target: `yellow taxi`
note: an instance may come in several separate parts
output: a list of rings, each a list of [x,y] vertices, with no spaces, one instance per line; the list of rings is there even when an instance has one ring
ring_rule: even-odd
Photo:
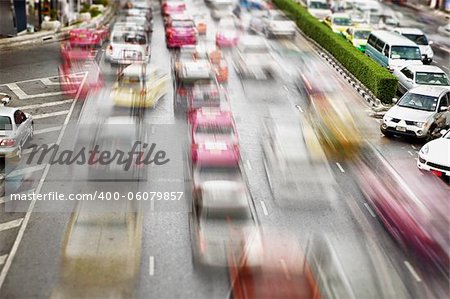
[[[140,63],[128,65],[119,75],[118,81],[114,85],[111,92],[111,98],[115,106],[122,107],[151,108],[155,107],[160,99],[164,97],[167,92],[169,79],[168,75],[161,72],[157,69],[146,64]]]
[[[348,28],[352,26],[352,21],[349,15],[345,13],[334,13],[334,14],[327,16],[323,21],[324,24],[332,29],[332,31],[336,33],[341,34],[347,30]]]
[[[343,34],[349,42],[353,45],[359,50],[364,53],[368,39],[369,36],[372,30],[370,27],[362,26],[356,26],[352,27],[349,27]]]

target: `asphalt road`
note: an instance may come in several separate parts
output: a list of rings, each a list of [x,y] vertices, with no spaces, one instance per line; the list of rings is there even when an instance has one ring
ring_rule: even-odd
[[[357,298],[443,298],[449,291],[446,279],[437,273],[431,272],[398,246],[375,217],[355,184],[351,164],[344,161],[330,161],[330,165],[339,187],[337,198],[325,205],[315,202],[288,208],[281,206],[271,194],[263,164],[260,140],[262,124],[266,118],[283,119],[296,118],[301,111],[295,106],[306,107],[306,102],[294,87],[292,74],[296,72],[298,50],[312,50],[307,41],[298,36],[295,41],[270,40],[282,73],[272,81],[241,80],[233,70],[230,53],[225,51],[230,68],[229,91],[232,111],[238,127],[243,165],[256,209],[256,216],[264,229],[276,230],[298,239],[300,247],[306,247],[310,234],[319,233],[328,237]],[[173,212],[160,212],[157,202],[155,207],[144,206],[143,212],[141,253],[135,294],[137,298],[229,298],[230,284],[226,269],[209,271],[195,266],[192,259],[192,247],[189,226],[189,196],[186,192],[184,200]],[[41,212],[43,203],[37,202],[32,213],[9,213],[0,208],[0,223],[10,223],[11,227],[0,231],[0,257],[4,257],[0,287],[0,298],[48,298],[60,283],[60,269],[64,237],[69,226],[70,213]],[[25,94],[18,92],[11,106],[23,107],[34,105],[23,110],[46,117],[37,118],[35,130],[42,130],[32,141],[37,144],[50,144],[57,141],[64,123],[76,123],[84,102],[66,95],[58,94],[59,90],[52,83],[58,75],[59,55],[59,44],[50,44],[39,48],[19,50],[0,55],[1,69],[8,69],[8,76],[1,76],[0,90],[11,91],[11,83],[15,83]],[[414,163],[419,145],[380,136],[378,120],[370,117],[368,108],[362,98],[347,84],[346,91],[351,96],[347,99],[359,116],[358,123],[363,134],[390,160],[405,159],[411,163],[411,171],[419,173]],[[173,94],[171,90],[154,110],[146,112],[143,123],[173,125],[181,131],[185,129],[183,121],[174,117],[172,103]],[[155,30],[152,40],[152,63],[170,74],[170,52],[166,49],[161,17],[155,12]],[[48,181],[43,182],[42,190],[55,191],[55,182],[49,179],[67,175],[60,167],[52,167],[48,171]],[[215,23],[210,21],[208,35],[199,42],[205,44],[213,41]],[[111,68],[101,59],[106,78],[114,78],[116,70]],[[187,144],[187,133],[182,138],[172,137],[171,142],[181,148]],[[191,8],[209,13],[200,1],[188,4]],[[35,188],[45,170],[40,169],[33,172]],[[104,88],[107,95],[113,82],[108,81]],[[89,186],[81,191],[92,192],[95,186]],[[19,229],[25,220],[28,224],[23,232]],[[110,105],[107,98],[99,98],[107,102],[99,105]],[[10,254],[15,258],[8,263]],[[87,103],[96,99],[88,98]],[[140,186],[145,189],[152,186]]]

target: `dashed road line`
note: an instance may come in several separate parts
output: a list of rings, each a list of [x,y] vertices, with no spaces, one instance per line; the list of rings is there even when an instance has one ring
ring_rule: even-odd
[[[404,261],[404,263],[409,271],[417,282],[421,282],[422,281],[420,277],[409,262],[408,261]]]
[[[409,149],[408,152],[411,156],[415,156],[414,155]]]
[[[246,160],[246,165],[249,170],[252,170],[252,168],[251,164],[249,160]]]
[[[3,254],[5,255],[1,255],[0,258],[0,266],[4,264],[7,258],[8,254]]]
[[[450,71],[450,68],[446,66],[442,65],[442,67],[449,71]]]
[[[154,275],[154,256],[150,256],[149,261],[149,275],[152,276]]]
[[[34,120],[39,119],[51,117],[56,116],[64,115],[69,113],[69,110],[63,110],[65,111],[60,111],[48,113],[34,115],[33,118]]]
[[[417,147],[415,145],[411,144],[411,147],[415,150],[417,150]]]
[[[342,173],[345,173],[345,171],[339,162],[336,162],[336,164],[339,169]]]
[[[34,135],[43,134],[57,131],[61,130],[62,126],[54,126],[56,127],[51,127],[43,129],[38,130],[34,130]]]
[[[20,226],[21,225],[24,218],[20,218],[8,222],[2,223],[0,225],[0,232],[3,231],[15,228]]]
[[[375,218],[376,216],[372,209],[370,207],[367,203],[364,203],[364,205],[369,212],[372,217]]]
[[[301,107],[300,105],[295,105],[296,109],[297,109],[301,112],[303,113],[304,111]]]
[[[18,108],[22,110],[26,110],[38,108],[54,106],[62,105],[70,103],[74,100],[72,99],[68,99],[70,100],[66,100],[53,102],[38,104],[25,106],[17,107]]]
[[[264,202],[265,201],[260,201],[261,206],[264,214],[266,216],[268,216],[268,211],[266,206]]]

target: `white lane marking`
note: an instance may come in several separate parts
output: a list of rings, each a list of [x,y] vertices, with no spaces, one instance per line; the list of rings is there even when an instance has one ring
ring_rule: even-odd
[[[154,256],[150,256],[149,261],[149,275],[152,276],[154,275]]]
[[[268,213],[267,208],[264,202],[265,201],[260,201],[263,212],[265,216],[268,216]]]
[[[45,85],[50,86],[58,85],[56,86],[64,85],[70,85],[74,83],[75,82],[79,83],[82,81],[78,82],[77,81],[67,82],[59,82],[61,81],[55,82],[52,81],[48,78],[44,78],[39,80]],[[75,78],[79,78],[77,77],[72,77]]]
[[[11,249],[8,257],[5,264],[1,271],[0,276],[0,291],[6,278],[8,272],[12,264],[12,262],[16,254],[22,239],[28,223],[34,208],[36,201],[31,201],[31,202],[23,220],[23,222],[20,228],[15,241]],[[60,144],[73,111],[78,98],[81,92],[81,89],[80,87],[71,106],[70,111],[67,115],[62,129],[57,140],[56,144]],[[36,193],[40,193],[44,182],[48,174],[50,168],[50,164],[47,164],[44,170],[44,172],[35,191]],[[81,87],[84,85],[86,78],[86,72],[85,76],[80,86]]]
[[[33,147],[31,148],[29,148],[22,151],[22,155],[26,155],[31,153],[35,148]],[[48,147],[49,148],[55,144],[56,143],[50,143],[46,144]],[[40,149],[40,146],[39,146],[35,149]]]
[[[32,105],[17,107],[18,108],[22,110],[26,110],[38,108],[54,106],[66,104],[70,103],[74,100],[73,99],[69,99],[69,100],[58,101],[54,102],[44,103]]]
[[[46,165],[38,165],[34,166],[25,168],[17,169],[13,171],[8,174],[8,177],[13,177],[34,172],[39,171],[45,168]]]
[[[61,126],[57,126],[55,127],[51,127],[43,129],[38,130],[34,130],[34,135],[49,133],[51,132],[58,131],[63,127]]]
[[[414,154],[410,151],[408,149],[408,153],[412,156],[414,156]]]
[[[287,92],[289,90],[287,86],[285,84],[283,87]]]
[[[364,203],[364,205],[369,212],[372,217],[375,218],[376,216],[372,209],[370,207],[367,203]]]
[[[295,106],[299,111],[303,113],[304,111],[301,107],[300,105],[295,105]]]
[[[33,118],[34,120],[39,119],[51,117],[56,116],[64,115],[69,113],[69,110],[63,110],[65,111],[60,111],[48,113],[34,115]]]
[[[62,76],[59,75],[47,77],[43,77],[18,81],[13,82],[5,84],[0,84],[0,86],[7,86],[8,84],[27,83],[27,82],[40,81],[41,79],[45,79],[48,78],[48,79],[52,78],[56,79],[67,76],[68,77],[73,77],[75,78],[82,77],[84,76],[86,72],[76,72],[78,73],[74,73]]]
[[[342,166],[341,166],[339,162],[336,162],[336,164],[339,169],[342,173],[345,173],[345,171]]]
[[[20,218],[8,222],[2,223],[0,225],[0,232],[3,231],[18,227],[19,226],[21,225],[24,218]]]
[[[280,259],[280,262],[283,269],[283,271],[285,275],[287,280],[291,280],[291,277],[290,277],[286,263],[284,259]]]
[[[3,254],[5,255],[0,256],[0,266],[4,264],[7,258],[8,254]]]
[[[404,261],[405,264],[408,269],[417,282],[421,282],[422,281],[421,279],[410,263],[408,261]]]
[[[417,147],[411,144],[411,147],[415,150],[417,150]]]
[[[442,67],[448,70],[449,72],[450,70],[450,68],[446,66],[442,65]]]
[[[7,87],[19,97],[19,99],[22,99],[27,97],[28,95],[21,89],[20,88],[16,83],[5,84],[6,88]]]
[[[246,165],[249,170],[252,170],[252,168],[251,164],[249,160],[246,160]]]

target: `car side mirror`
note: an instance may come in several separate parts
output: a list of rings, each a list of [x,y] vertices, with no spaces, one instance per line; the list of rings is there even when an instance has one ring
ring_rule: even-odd
[[[447,111],[448,109],[448,107],[446,106],[441,106],[439,110],[442,111]]]
[[[392,98],[392,103],[395,104],[398,102],[398,98]]]

